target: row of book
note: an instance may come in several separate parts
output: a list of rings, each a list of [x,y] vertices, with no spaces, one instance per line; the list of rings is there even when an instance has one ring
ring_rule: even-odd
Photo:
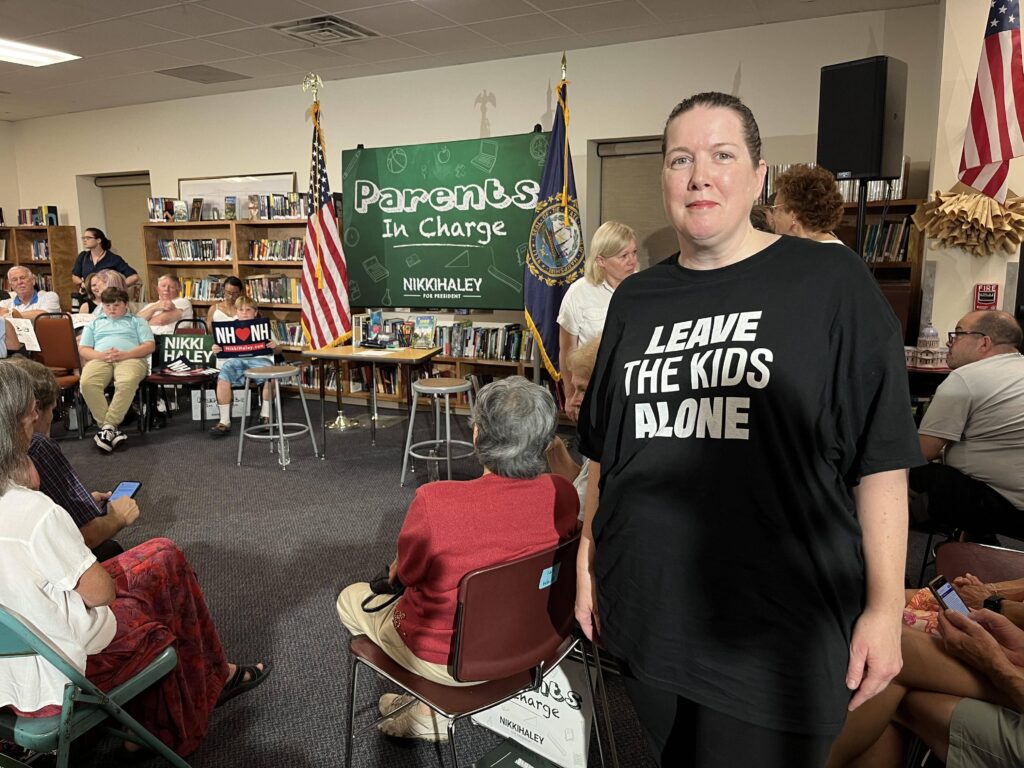
[[[907,191],[907,178],[909,174],[910,164],[910,157],[904,154],[900,178],[893,180],[869,180],[867,186],[867,202],[873,202],[887,200],[901,200],[905,198]],[[768,166],[765,184],[759,204],[766,204],[769,198],[776,190],[775,178],[798,164],[774,164]],[[859,180],[837,180],[837,186],[845,203],[856,203],[859,199]],[[815,166],[813,161],[803,165]]]
[[[157,247],[162,261],[231,261],[231,241],[227,239],[175,239],[173,240],[157,240]]]
[[[240,220],[237,196],[225,196],[221,198],[192,198],[190,207],[189,201],[175,198],[154,197],[148,198],[148,213],[150,221],[170,222]],[[288,194],[249,195],[241,201],[247,205],[247,219],[272,220],[277,219],[304,220],[309,217],[309,207],[308,194],[293,192]],[[223,208],[218,205],[222,200]]]
[[[389,341],[395,341],[398,346],[440,346],[442,355],[453,357],[518,362],[522,360],[532,360],[534,341],[532,335],[524,331],[521,325],[516,323],[502,325],[474,326],[471,319],[437,323],[432,316],[416,316],[415,320],[408,318],[379,318],[375,314],[359,315],[354,319],[359,326],[356,330],[356,340],[377,339],[382,336]],[[423,336],[430,340],[424,344]]]
[[[300,322],[288,322],[281,320],[274,320],[270,320],[272,330],[277,339],[286,344],[301,345],[305,344],[304,336]]]
[[[400,366],[378,366],[376,373],[376,388],[378,394],[400,394],[404,392],[404,384],[399,374]],[[347,367],[348,375],[348,393],[368,392],[373,378],[372,366],[349,363]],[[320,389],[319,366],[307,366],[300,371],[300,379],[304,387]],[[325,390],[337,391],[338,381],[334,366],[326,366],[324,372]]]
[[[32,226],[58,226],[59,220],[58,210],[57,206],[51,205],[48,205],[35,208],[18,208],[18,224],[23,226],[27,225]],[[2,216],[0,216],[0,223],[2,223]]]
[[[30,257],[32,261],[49,261],[50,257],[50,252],[48,240],[33,240],[30,245],[31,249]]]
[[[870,224],[865,232],[864,249],[864,260],[869,263],[890,262],[906,262],[910,230],[913,225],[910,217],[902,217],[902,219]]]
[[[249,240],[249,260],[262,261],[291,261],[302,262],[304,255],[304,238],[291,238],[287,240],[271,239]]]
[[[211,275],[203,278],[187,276],[181,276],[182,295],[186,298],[197,301],[220,301],[223,297],[223,281],[230,275]]]
[[[301,304],[301,278],[269,274],[267,275],[255,275],[244,278],[243,282],[246,284],[247,294],[260,303],[280,304]]]

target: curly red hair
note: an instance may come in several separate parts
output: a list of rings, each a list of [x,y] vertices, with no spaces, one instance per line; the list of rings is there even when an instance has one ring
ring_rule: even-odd
[[[775,193],[783,199],[785,207],[792,212],[803,226],[813,232],[830,232],[838,225],[843,215],[843,199],[839,191],[832,173],[822,167],[803,165],[796,165],[777,177],[774,185]]]

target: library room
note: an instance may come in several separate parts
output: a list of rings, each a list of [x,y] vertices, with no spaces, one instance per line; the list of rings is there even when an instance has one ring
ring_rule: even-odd
[[[461,768],[991,766],[1024,764],[1024,289],[1019,273],[1024,218],[1024,67],[1018,3],[977,0],[745,0],[731,4],[671,0],[7,0],[0,12],[0,766]]]

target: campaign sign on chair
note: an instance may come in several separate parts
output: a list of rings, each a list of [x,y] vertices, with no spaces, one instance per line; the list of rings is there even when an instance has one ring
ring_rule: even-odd
[[[179,334],[157,335],[157,352],[153,370],[159,371],[169,364],[182,358],[186,360],[194,367],[198,369],[212,367],[214,355],[212,351],[213,339],[212,335],[190,334]]]
[[[533,752],[565,768],[582,768],[586,766],[593,712],[593,705],[583,666],[567,659],[544,678],[539,690],[525,692],[504,703],[473,716],[474,722],[499,734],[510,737]]]

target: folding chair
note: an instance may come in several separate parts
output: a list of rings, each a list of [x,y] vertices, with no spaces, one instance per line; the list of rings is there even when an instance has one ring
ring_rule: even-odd
[[[53,370],[63,394],[71,393],[71,405],[76,411],[79,440],[84,437],[85,410],[79,387],[82,364],[79,354],[77,340],[72,321],[69,315],[61,313],[46,313],[36,317],[33,324],[40,348],[39,352],[34,353],[34,359]],[[64,404],[62,396],[62,414]]]
[[[458,687],[432,683],[398,665],[383,650],[364,635],[353,636],[349,649],[353,655],[352,683],[346,751],[346,768],[350,768],[359,668],[365,666],[403,689],[443,717],[448,718],[448,740],[454,767],[460,766],[456,748],[456,724],[461,720],[502,703],[526,691],[539,690],[545,674],[553,670],[582,640],[574,635],[575,565],[579,535],[535,555],[471,572],[460,580],[453,650],[449,671],[459,682],[486,681],[474,686]],[[597,716],[593,718],[601,764],[605,764]],[[585,671],[592,699],[596,701],[589,665],[584,654]]]
[[[200,389],[201,417],[201,430],[206,431],[205,402],[205,393],[207,388],[216,378],[216,374],[211,374],[198,372],[183,376],[155,372],[148,375],[140,386],[146,393],[145,400],[147,404],[146,413],[147,428],[151,427],[156,409],[156,388],[184,386],[188,388],[190,392],[197,387]],[[206,323],[201,318],[178,320],[174,327],[174,333],[201,335],[207,335]]]
[[[0,606],[0,657],[40,656],[71,681],[65,686],[61,715],[45,718],[27,718],[18,716],[6,709],[0,709],[0,737],[35,752],[56,752],[56,768],[68,768],[70,742],[111,717],[125,730],[109,727],[104,728],[123,739],[148,747],[177,768],[190,768],[185,761],[122,709],[123,705],[171,671],[178,662],[174,647],[169,647],[139,674],[107,693],[103,693],[74,666],[65,654],[28,621],[12,610]]]

